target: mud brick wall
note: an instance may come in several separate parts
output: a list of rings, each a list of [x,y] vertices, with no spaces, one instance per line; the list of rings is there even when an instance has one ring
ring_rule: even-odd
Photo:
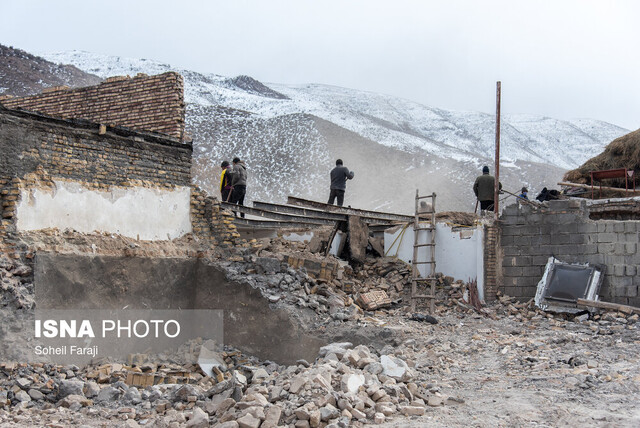
[[[6,98],[1,101],[5,107],[13,109],[19,108],[55,117],[84,119],[94,122],[112,126],[121,126],[134,130],[161,133],[180,140],[184,137],[185,105],[183,97],[184,85],[182,76],[174,71],[154,76],[140,74],[132,78],[121,76],[109,78],[99,85],[71,90],[64,87],[56,87],[34,96],[15,98]]]
[[[19,193],[18,188],[12,189],[10,187],[11,180],[9,176],[0,176],[0,227],[0,253],[6,253],[10,252],[12,248],[9,244],[9,233],[12,229],[13,225],[13,221],[15,201],[17,200]]]
[[[230,247],[238,244],[242,241],[236,227],[233,223],[234,213],[220,208],[220,201],[213,197],[207,195],[207,192],[194,185],[191,194],[191,221],[194,234],[204,238],[211,240],[213,245]]]
[[[170,138],[164,138],[157,135],[123,131],[111,128],[102,128],[96,123],[59,120],[30,113],[0,109],[0,178],[22,178],[40,168],[50,176],[58,178],[79,181],[91,188],[107,188],[111,186],[130,186],[138,184],[161,187],[190,186],[191,182],[190,174],[192,147]]]
[[[562,262],[599,264],[605,266],[606,270],[600,294],[601,300],[640,307],[639,289],[640,285],[640,254],[638,250],[640,239],[640,222],[633,212],[638,210],[637,206],[627,207],[623,210],[617,208],[616,220],[601,219],[612,213],[613,206],[579,200],[549,201],[548,209],[536,210],[529,206],[512,205],[505,208],[501,217],[502,289],[506,294],[523,299],[534,297],[538,283],[542,276],[549,257],[553,256]],[[640,201],[636,201],[631,204],[639,205]]]
[[[192,148],[190,144],[183,144],[172,138],[151,134],[106,127],[95,123],[57,119],[28,112],[3,109],[0,105],[0,200],[1,204],[0,243],[6,253],[24,253],[27,249],[19,247],[16,211],[25,190],[41,191],[55,188],[55,183],[68,183],[91,191],[123,193],[147,188],[164,195],[178,189],[187,189],[187,198],[185,207],[187,223],[193,233],[221,245],[233,245],[239,236],[231,219],[232,214],[220,209],[218,201],[210,197],[191,183],[191,162]],[[148,212],[150,220],[160,213]]]

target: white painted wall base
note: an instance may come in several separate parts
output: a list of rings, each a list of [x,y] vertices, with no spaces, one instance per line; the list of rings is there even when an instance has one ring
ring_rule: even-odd
[[[435,234],[435,249],[436,271],[448,276],[465,281],[477,279],[479,296],[482,301],[484,298],[484,260],[483,231],[482,227],[470,228],[453,231],[451,227],[443,223],[437,223]],[[413,225],[409,224],[406,228],[394,228],[384,232],[384,248],[386,256],[394,256],[410,264],[413,256],[414,234]],[[430,260],[430,247],[420,247],[418,253],[418,260],[423,261]],[[419,243],[430,243],[430,231],[419,231]],[[431,273],[429,264],[420,264],[418,268],[420,275],[424,277]]]
[[[17,227],[19,231],[30,231],[48,228],[57,228],[61,230],[71,228],[84,233],[90,233],[95,231],[114,233],[129,237],[145,240],[160,240],[175,239],[192,231],[190,216],[190,188],[184,186],[169,190],[137,187],[129,188],[114,188],[111,192],[91,190],[76,182],[54,181],[55,185],[53,190],[47,188],[21,189],[21,200],[17,208]]]

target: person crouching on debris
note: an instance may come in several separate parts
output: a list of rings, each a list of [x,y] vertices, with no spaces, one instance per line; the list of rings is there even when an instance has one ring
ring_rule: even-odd
[[[343,166],[343,161],[340,159],[336,159],[336,166],[330,173],[331,182],[330,187],[330,194],[328,202],[329,205],[333,204],[335,199],[337,198],[337,205],[342,207],[346,188],[346,180],[354,178],[354,171],[349,171],[347,167]]]
[[[231,203],[243,206],[246,190],[247,173],[245,164],[237,157],[235,157],[232,162],[233,162],[233,168],[232,187],[233,189],[231,199]],[[243,218],[245,217],[244,212],[239,215]]]
[[[521,192],[521,194],[517,196],[522,199],[528,200],[528,195],[527,197],[528,189],[526,187],[522,187]]]
[[[227,160],[221,163],[221,168],[222,170],[220,178],[220,190],[223,203],[224,202],[229,202],[231,197],[232,189],[232,175],[233,177],[232,168]]]
[[[482,175],[477,177],[473,186],[473,189],[478,201],[480,202],[480,207],[482,211],[494,211],[494,192],[495,178],[489,174],[489,170],[488,166],[484,166],[482,170]],[[502,184],[499,182],[499,189],[502,190]]]

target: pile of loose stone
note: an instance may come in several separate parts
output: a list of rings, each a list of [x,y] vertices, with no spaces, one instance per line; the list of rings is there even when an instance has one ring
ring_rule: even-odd
[[[331,256],[327,259],[340,265],[334,279],[330,281],[308,275],[304,268],[299,270],[289,267],[286,261],[287,255],[291,254],[321,261],[326,259],[310,252],[306,244],[297,242],[289,242],[282,239],[273,239],[262,247],[226,249],[224,254],[217,254],[217,263],[225,270],[228,280],[247,283],[261,291],[264,297],[272,303],[279,303],[302,308],[309,308],[321,315],[329,314],[332,319],[342,321],[358,319],[364,312],[358,304],[358,296],[364,293],[379,290],[384,291],[394,304],[408,301],[411,281],[411,266],[396,258],[367,256],[365,264],[353,267],[341,260]]]
[[[358,426],[370,422],[380,423],[395,415],[423,415],[426,407],[443,405],[448,397],[425,390],[425,380],[416,377],[416,372],[388,346],[380,355],[363,345],[353,347],[352,343],[334,343],[321,348],[318,358],[313,364],[303,360],[292,366],[283,366],[242,356],[239,352],[225,352],[222,358],[228,363],[221,381],[194,371],[188,384],[160,384],[139,388],[126,383],[126,372],[165,369],[170,366],[149,368],[150,363],[131,366],[116,363],[87,367],[5,363],[0,366],[0,405],[11,409],[11,415],[0,416],[0,422],[20,421],[20,415],[55,415],[57,409],[68,409],[81,415],[97,415],[104,419],[124,421],[150,426],[171,426],[175,423],[198,427],[220,424],[225,427],[259,427],[266,428],[280,426],[311,427]]]
[[[86,367],[7,363],[0,365],[0,405],[10,412],[0,412],[0,424],[64,426],[92,420],[130,426],[179,426],[204,427],[214,424],[223,427],[339,427],[379,423],[400,416],[420,416],[433,407],[461,403],[461,399],[442,392],[427,375],[462,372],[462,366],[447,356],[456,341],[421,343],[418,348],[412,339],[379,350],[361,345],[355,347],[349,343],[335,343],[322,348],[315,362],[300,360],[296,365],[284,366],[242,355],[239,351],[227,348],[221,352],[220,359],[226,363],[209,377],[193,364],[137,357],[125,363],[106,362]],[[214,262],[226,272],[228,280],[246,282],[258,289],[272,304],[313,310],[325,321],[354,327],[369,316],[354,302],[356,293],[379,289],[393,291],[399,283],[405,289],[410,280],[410,267],[396,259],[372,258],[360,267],[342,266],[338,278],[331,282],[316,279],[287,265],[282,256],[254,246],[229,250]],[[638,316],[612,312],[602,314],[570,316],[548,314],[537,309],[532,302],[519,302],[510,296],[500,296],[498,302],[478,312],[463,302],[465,283],[440,276],[438,289],[442,297],[437,312],[443,315],[453,310],[463,319],[470,316],[520,323],[533,322],[553,328],[589,330],[597,336],[629,331],[625,338],[635,335]],[[599,382],[603,384],[616,376],[597,369],[598,362],[582,357],[566,358],[548,354],[545,344],[523,339],[523,333],[498,334],[491,329],[477,331],[471,339],[478,347],[478,352],[490,345],[501,356],[514,356],[506,364],[511,368],[544,371],[550,369],[565,370],[565,365],[575,371],[576,387],[587,388]],[[0,263],[4,307],[33,308],[32,272],[26,265],[3,259]],[[145,387],[128,383],[130,373],[155,374],[164,379],[161,383]],[[373,314],[392,323],[404,318],[406,307],[399,306]],[[174,372],[189,372],[179,383],[166,383]],[[463,354],[472,358],[474,347]],[[344,284],[350,282],[353,288],[345,290]],[[450,327],[454,336],[456,326],[451,323]]]

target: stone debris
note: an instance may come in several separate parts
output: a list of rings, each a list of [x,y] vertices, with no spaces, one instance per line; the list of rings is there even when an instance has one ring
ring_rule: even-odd
[[[309,309],[319,316],[318,331],[336,329],[345,337],[356,337],[366,327],[378,330],[383,342],[335,342],[321,348],[315,361],[300,360],[288,367],[269,361],[261,361],[229,346],[209,356],[217,361],[210,373],[205,373],[193,362],[184,362],[175,355],[163,359],[141,354],[131,355],[127,361],[101,361],[83,368],[39,363],[26,364],[6,361],[0,365],[0,426],[66,426],[73,425],[102,426],[279,427],[335,427],[396,424],[424,426],[435,420],[442,426],[453,426],[476,417],[496,426],[540,424],[552,424],[553,419],[531,416],[497,415],[485,401],[486,411],[478,405],[489,392],[507,403],[512,390],[533,391],[525,400],[542,400],[540,390],[556,395],[547,402],[535,402],[540,407],[554,407],[569,393],[573,402],[590,403],[594,408],[602,403],[602,396],[615,396],[618,404],[609,401],[605,424],[626,425],[635,417],[632,410],[640,394],[640,377],[637,373],[637,315],[608,311],[568,315],[543,313],[532,304],[501,294],[497,302],[478,311],[465,302],[466,283],[438,275],[437,325],[412,318],[405,303],[410,279],[410,267],[394,259],[366,257],[365,264],[353,268],[329,257],[334,266],[320,262],[299,243],[288,243],[276,239],[264,245],[255,242],[230,254],[220,252],[217,263],[224,268],[230,280],[248,282],[276,305],[284,305],[294,310]],[[33,292],[32,272],[17,260],[0,259],[4,306],[17,314],[30,311]],[[367,309],[358,305],[359,296],[383,290],[391,301],[388,308]],[[298,251],[297,258],[315,260],[325,272],[315,277],[306,271],[305,262],[294,268],[286,261]],[[589,424],[585,418],[570,422]]]
[[[121,420],[123,415],[140,423],[150,419],[167,422],[176,421],[194,427],[226,423],[229,427],[234,420],[239,427],[300,426],[306,423],[314,427],[336,424],[348,425],[356,422],[365,423],[399,414],[416,415],[424,413],[426,405],[423,400],[415,400],[409,389],[417,389],[416,384],[406,384],[413,380],[413,375],[404,361],[398,356],[382,355],[364,345],[354,346],[346,342],[326,345],[315,362],[293,366],[280,366],[270,362],[260,362],[228,348],[220,354],[228,366],[222,368],[228,377],[223,383],[204,375],[191,365],[191,384],[163,383],[148,385],[141,389],[124,381],[131,372],[144,367],[155,372],[177,371],[177,367],[160,365],[152,368],[145,362],[132,366],[116,363],[81,368],[74,366],[57,366],[45,364],[0,364],[3,381],[0,387],[5,393],[5,406],[12,408],[26,405],[32,411],[63,408],[78,412],[83,408],[102,408],[110,418]],[[91,379],[106,373],[107,379],[99,384]],[[71,380],[66,379],[69,373],[73,375]],[[29,388],[29,394],[22,388]]]

